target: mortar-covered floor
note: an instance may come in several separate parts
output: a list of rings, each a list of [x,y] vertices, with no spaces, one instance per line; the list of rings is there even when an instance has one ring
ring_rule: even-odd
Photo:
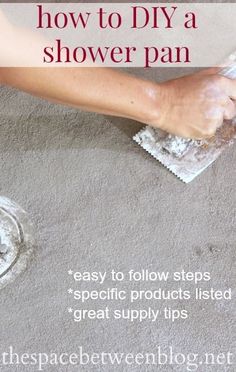
[[[80,307],[67,293],[68,287],[75,286],[67,272],[71,268],[79,271],[116,270],[123,271],[147,269],[151,271],[206,271],[211,273],[212,279],[211,286],[224,291],[230,287],[235,291],[236,185],[236,147],[232,146],[206,171],[188,186],[182,183],[134,143],[131,137],[143,126],[138,123],[128,120],[87,113],[46,102],[4,86],[0,90],[0,141],[1,171],[0,194],[16,201],[28,212],[35,226],[37,245],[33,260],[25,273],[0,292],[0,328],[1,352],[8,349],[11,344],[18,353],[31,352],[76,352],[81,344],[86,352],[102,351],[131,352],[153,352],[157,345],[164,347],[173,346],[176,351],[204,353],[208,352],[217,353],[235,349],[235,301],[206,301],[173,302],[172,307],[189,310],[189,319],[172,322],[162,319],[154,323],[147,321],[142,323],[110,320],[104,322],[97,320],[74,323],[67,310],[68,306]],[[188,70],[169,69],[137,70],[131,72],[158,81],[185,74]],[[85,367],[79,367],[80,371],[157,371],[156,367]],[[71,366],[63,368],[48,366],[45,371],[77,371],[78,367]],[[5,367],[1,371],[33,371],[32,367]],[[207,372],[234,371],[229,368],[213,366],[207,368]],[[153,283],[133,285],[139,289],[153,289]],[[183,371],[182,367],[167,366],[162,371]],[[91,284],[77,285],[77,289],[93,289]],[[118,285],[128,290],[132,286],[126,282]],[[104,302],[96,302],[96,308],[104,308]],[[129,302],[124,300],[123,308],[130,307]],[[154,302],[146,303],[144,307],[155,306]],[[186,289],[194,286],[186,283],[182,286]],[[115,286],[109,280],[105,287]],[[198,371],[206,372],[206,367],[200,367]],[[171,304],[163,301],[160,306]],[[143,307],[139,303],[132,308]],[[210,285],[202,284],[205,289]]]

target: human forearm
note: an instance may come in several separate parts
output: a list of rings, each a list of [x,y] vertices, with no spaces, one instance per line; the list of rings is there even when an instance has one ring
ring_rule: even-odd
[[[151,123],[157,120],[159,114],[158,103],[159,86],[153,83],[115,70],[103,68],[3,68],[0,73],[4,83],[10,85],[27,92],[50,100],[54,102],[60,103],[85,110],[134,119],[146,123]]]
[[[145,122],[148,122],[156,119],[157,111],[156,98],[158,87],[154,84],[124,73],[115,70],[104,68],[79,68],[75,67],[71,68],[60,68],[56,67],[34,68],[29,67],[25,68],[13,67],[15,68],[4,68],[0,69],[0,82],[52,101],[91,111],[130,118]],[[41,48],[45,42],[36,34],[32,33],[27,30],[16,28],[11,25],[0,9],[0,59],[8,65],[14,65],[14,61],[25,61],[30,67],[33,58]],[[27,50],[26,45],[31,45],[30,52],[27,56],[23,51]]]
[[[213,72],[209,71],[158,84],[141,79],[115,70],[102,68],[3,68],[0,73],[4,83],[38,96],[60,103],[90,111],[129,118],[163,129],[170,133],[189,138],[200,138],[212,136],[225,119],[231,119],[236,113],[235,107],[236,91],[236,82],[218,75],[217,70]]]

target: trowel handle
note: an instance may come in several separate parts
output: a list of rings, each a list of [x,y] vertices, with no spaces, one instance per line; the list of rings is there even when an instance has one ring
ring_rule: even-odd
[[[232,79],[236,79],[236,63],[233,63],[232,65],[225,67],[221,70],[220,74],[227,77]]]

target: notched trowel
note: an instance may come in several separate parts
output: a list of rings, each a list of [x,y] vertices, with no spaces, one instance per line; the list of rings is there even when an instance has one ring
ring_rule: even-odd
[[[181,180],[186,183],[190,182],[215,161],[227,146],[233,144],[236,139],[236,117],[232,121],[225,121],[221,128],[217,132],[215,136],[209,140],[196,140],[186,139],[171,135],[161,130],[152,128],[147,126],[132,138],[144,149],[167,168]],[[235,54],[230,57],[232,64],[228,67],[222,69],[221,74],[230,78],[236,78],[236,69]]]

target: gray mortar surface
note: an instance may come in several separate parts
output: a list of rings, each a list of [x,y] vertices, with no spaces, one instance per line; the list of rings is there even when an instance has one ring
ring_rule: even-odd
[[[212,276],[212,287],[224,290],[231,286],[235,291],[236,189],[236,147],[231,147],[206,171],[189,185],[182,183],[132,141],[132,137],[143,125],[131,121],[86,113],[48,103],[12,89],[1,87],[0,92],[0,141],[1,173],[0,194],[17,202],[29,213],[35,225],[38,245],[34,259],[27,271],[0,292],[1,310],[0,327],[1,351],[7,350],[11,344],[18,353],[31,352],[76,352],[81,344],[85,351],[153,352],[158,344],[164,347],[172,345],[176,351],[205,353],[206,352],[235,351],[235,301],[205,302],[191,301],[186,305],[177,300],[172,307],[181,308],[186,306],[190,314],[189,319],[173,323],[160,319],[156,324],[146,321],[141,324],[113,321],[106,322],[96,321],[74,323],[67,311],[68,306],[76,306],[67,293],[69,287],[76,287],[66,272],[71,268],[75,270],[107,270],[116,269],[122,271],[148,269],[152,271],[166,270],[171,272],[183,269],[194,271],[210,271]],[[107,371],[183,371],[182,367],[151,368],[131,367],[78,368],[70,366],[63,368],[46,367],[46,371]],[[152,79],[162,80],[183,74],[182,70],[134,70],[133,73]],[[215,366],[210,368],[200,367],[199,372],[216,372],[235,371],[234,366],[230,369]],[[153,284],[136,284],[137,288],[153,289]],[[1,367],[2,372],[15,371],[14,367]],[[35,371],[30,367],[19,367],[17,371]],[[123,287],[128,290],[131,286],[126,282]],[[100,302],[95,308],[103,307],[104,303]],[[93,287],[89,285],[82,285],[83,289]],[[130,306],[126,301],[124,307]]]

